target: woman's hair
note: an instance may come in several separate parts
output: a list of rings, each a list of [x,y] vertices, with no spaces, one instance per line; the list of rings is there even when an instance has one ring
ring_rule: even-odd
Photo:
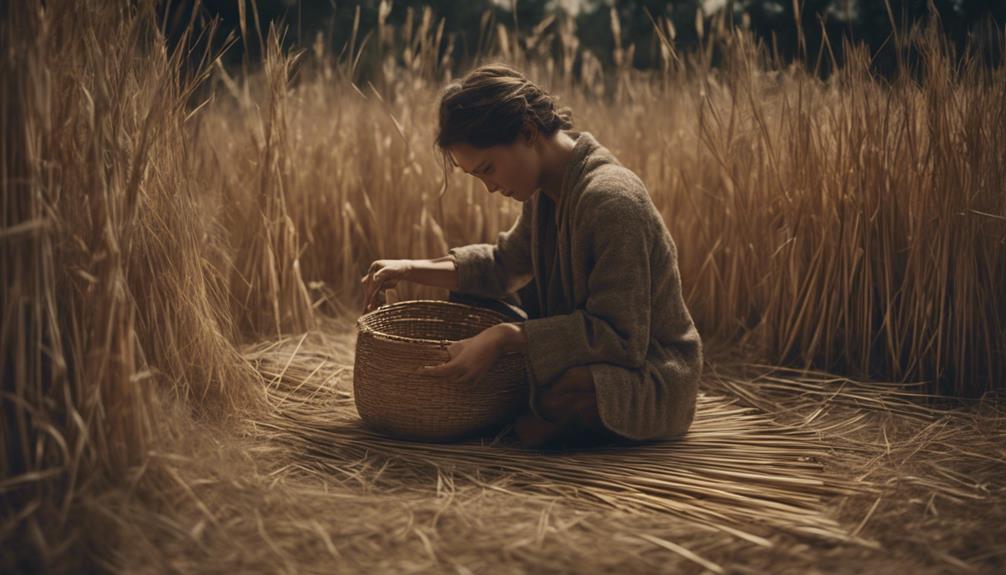
[[[558,98],[544,91],[515,69],[500,63],[489,63],[475,68],[462,78],[447,85],[440,94],[438,126],[435,142],[444,158],[444,189],[446,189],[448,169],[454,163],[447,149],[453,144],[464,143],[480,149],[513,143],[521,132],[532,126],[543,136],[549,137],[558,130],[572,128],[572,111],[567,107],[557,108]]]

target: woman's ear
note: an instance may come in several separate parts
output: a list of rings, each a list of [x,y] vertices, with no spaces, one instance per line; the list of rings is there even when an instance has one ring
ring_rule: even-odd
[[[534,125],[529,122],[525,122],[520,130],[520,134],[528,146],[532,147],[536,144],[540,134]]]

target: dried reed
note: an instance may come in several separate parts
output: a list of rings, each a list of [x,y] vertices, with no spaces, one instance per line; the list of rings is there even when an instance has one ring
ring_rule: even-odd
[[[359,275],[377,257],[436,257],[451,245],[490,240],[516,216],[516,207],[478,189],[472,180],[456,181],[444,198],[431,145],[436,91],[452,73],[443,48],[452,44],[430,9],[412,10],[402,29],[386,26],[387,2],[375,37],[358,27],[344,53],[283,54],[279,29],[262,33],[254,3],[240,2],[242,39],[255,32],[267,52],[264,70],[233,77],[207,49],[194,68],[185,68],[198,34],[191,21],[172,51],[151,2],[29,2],[5,2],[0,27],[2,227],[0,233],[2,388],[0,404],[0,542],[0,570],[262,568],[291,571],[319,558],[312,568],[497,570],[568,569],[589,554],[600,568],[648,570],[674,565],[713,571],[805,561],[841,566],[851,556],[888,566],[871,541],[898,548],[897,567],[1002,567],[1001,512],[1004,417],[993,399],[958,411],[937,407],[931,394],[977,396],[1004,381],[1006,250],[1005,70],[972,51],[957,56],[932,26],[898,33],[896,43],[921,48],[921,67],[886,83],[872,76],[862,49],[827,82],[772,62],[744,30],[712,25],[697,54],[678,53],[669,21],[657,19],[665,65],[655,76],[631,69],[633,45],[618,41],[620,67],[608,72],[578,46],[570,20],[521,35],[485,18],[484,55],[507,58],[575,108],[578,127],[589,130],[643,177],[678,243],[685,294],[711,350],[753,360],[712,364],[695,433],[679,443],[541,457],[507,444],[419,448],[375,437],[354,426],[346,389],[347,347],[288,340],[356,302]],[[381,74],[368,86],[357,85],[359,64],[376,57]],[[844,377],[769,368],[779,363],[839,371]],[[438,291],[405,284],[402,297],[436,297]],[[273,341],[242,354],[236,344],[265,336]],[[402,555],[379,553],[386,542],[402,544]],[[619,544],[596,554],[599,536]],[[725,55],[723,67],[711,68],[713,49]],[[855,375],[894,383],[859,383]]]

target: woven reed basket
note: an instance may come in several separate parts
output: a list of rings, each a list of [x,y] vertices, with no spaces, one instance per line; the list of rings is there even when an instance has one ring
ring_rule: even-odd
[[[419,373],[420,366],[441,364],[451,359],[446,347],[452,342],[470,337],[495,324],[510,320],[496,311],[458,303],[433,300],[412,300],[385,305],[362,316],[357,321],[358,330],[353,377],[355,404],[365,425],[377,432],[401,439],[424,441],[452,441],[497,430],[514,418],[527,403],[528,391],[523,354],[515,352],[502,355],[481,381],[465,385],[452,383],[443,378]]]

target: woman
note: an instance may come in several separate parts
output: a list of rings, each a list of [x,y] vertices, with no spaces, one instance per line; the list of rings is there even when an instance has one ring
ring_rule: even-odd
[[[365,312],[379,305],[381,293],[401,280],[448,288],[453,300],[484,305],[506,312],[514,321],[497,325],[449,346],[450,361],[426,368],[428,373],[466,383],[478,381],[501,354],[517,350],[525,355],[530,389],[529,409],[516,421],[515,430],[523,443],[540,448],[609,440],[641,441],[679,436],[688,429],[694,417],[696,394],[702,367],[702,342],[682,297],[675,243],[640,178],[622,164],[587,131],[573,131],[568,108],[556,109],[556,100],[511,67],[488,63],[446,87],[441,96],[436,144],[447,162],[482,180],[489,193],[498,192],[523,204],[521,214],[510,230],[500,233],[495,244],[475,244],[451,248],[446,256],[430,260],[376,260],[363,279]]]

